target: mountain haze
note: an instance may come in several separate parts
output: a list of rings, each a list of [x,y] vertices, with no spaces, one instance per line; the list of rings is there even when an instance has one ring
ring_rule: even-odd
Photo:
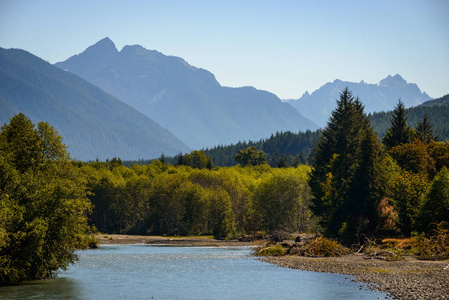
[[[303,116],[289,104],[283,102],[274,94],[249,87],[236,88],[222,87],[209,71],[191,66],[182,58],[165,55],[153,50],[148,50],[138,45],[124,47],[121,51],[117,50],[114,44],[109,38],[105,38],[78,55],[73,56],[63,62],[56,63],[55,66],[78,75],[142,112],[172,132],[189,146],[195,149],[236,142],[240,140],[255,140],[266,137],[277,131],[316,129],[318,126]]]
[[[299,111],[320,126],[325,127],[327,121],[332,111],[335,107],[341,91],[347,87],[352,93],[354,97],[359,97],[365,107],[365,111],[369,113],[393,110],[399,99],[403,102],[406,107],[416,106],[426,101],[432,99],[426,93],[421,91],[417,85],[412,83],[407,83],[398,73],[394,76],[389,76],[383,79],[378,84],[368,84],[363,81],[357,83],[338,80],[327,83],[311,94],[307,92],[300,98],[295,100],[285,100]]]
[[[23,50],[0,48],[0,124],[9,123],[10,118],[20,112],[26,114],[35,124],[40,121],[45,121],[54,127],[64,138],[63,142],[68,146],[72,157],[82,160],[91,160],[118,157],[125,159],[155,158],[164,153],[168,155],[174,155],[182,151],[189,151],[188,147],[168,131],[152,120],[124,103],[77,76],[59,69],[37,57]]]

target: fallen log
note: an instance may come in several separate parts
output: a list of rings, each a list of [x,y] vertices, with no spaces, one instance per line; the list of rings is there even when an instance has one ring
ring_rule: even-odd
[[[381,251],[374,254],[371,256],[376,256],[384,254],[389,254],[396,257],[398,256],[393,252],[385,250],[383,251]]]

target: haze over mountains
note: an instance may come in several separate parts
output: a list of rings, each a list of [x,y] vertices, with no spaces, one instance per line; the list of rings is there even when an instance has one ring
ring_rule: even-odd
[[[302,115],[290,105],[281,101],[278,97],[271,93],[250,87],[235,88],[223,87],[218,83],[213,74],[208,71],[191,66],[181,58],[164,55],[156,51],[148,50],[140,46],[126,46],[119,52],[110,38],[105,38],[83,52],[55,65],[60,68],[78,75],[142,112],[173,133],[193,149],[233,143],[243,140],[258,140],[278,131],[296,131],[309,129],[313,130],[319,127]]]
[[[47,121],[61,133],[73,157],[83,160],[105,159],[116,156],[128,160],[156,158],[163,153],[168,156],[196,149],[226,145],[243,141],[265,139],[276,132],[287,131],[295,132],[324,127],[342,90],[347,87],[364,103],[367,112],[391,111],[400,99],[408,106],[414,106],[431,99],[426,93],[421,92],[417,85],[408,83],[399,75],[389,76],[377,84],[355,83],[338,80],[326,84],[311,94],[305,93],[300,99],[283,102],[274,94],[251,87],[234,88],[222,87],[209,71],[191,66],[181,58],[169,56],[138,46],[126,46],[119,52],[110,39],[105,38],[83,52],[53,66],[39,58],[23,50],[0,48],[0,123],[6,123],[15,113],[24,112],[34,122]],[[379,115],[376,120],[382,126],[390,121],[385,116]],[[441,112],[438,118],[446,118]],[[444,136],[444,128],[439,133]]]
[[[383,79],[377,84],[368,84],[362,81],[358,83],[337,80],[327,83],[311,94],[307,92],[300,98],[295,100],[285,100],[289,103],[304,115],[311,119],[321,127],[325,126],[332,111],[336,105],[336,100],[339,99],[339,95],[344,88],[348,87],[354,96],[358,96],[365,107],[365,112],[369,113],[393,110],[399,99],[403,102],[406,107],[415,106],[432,99],[426,93],[421,91],[417,85],[413,83],[407,83],[398,73],[394,76],[389,76]]]
[[[59,69],[37,57],[23,50],[0,48],[0,124],[9,123],[10,118],[20,112],[25,113],[35,124],[40,121],[45,121],[56,128],[60,134],[64,137],[63,141],[68,147],[72,157],[82,160],[103,160],[117,156],[123,159],[154,158],[160,156],[162,152],[168,155],[174,155],[182,151],[190,151],[188,147],[168,131],[144,115],[117,99],[77,76]]]

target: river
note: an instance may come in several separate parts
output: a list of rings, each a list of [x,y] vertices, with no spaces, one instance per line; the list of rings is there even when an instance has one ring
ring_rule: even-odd
[[[78,251],[79,261],[68,270],[59,274],[57,278],[52,280],[28,282],[19,286],[0,287],[0,299],[7,299],[345,299],[386,299],[386,294],[369,290],[352,281],[350,276],[337,274],[310,272],[283,268],[262,262],[251,256],[249,247],[168,247],[141,245],[105,245],[97,249]]]

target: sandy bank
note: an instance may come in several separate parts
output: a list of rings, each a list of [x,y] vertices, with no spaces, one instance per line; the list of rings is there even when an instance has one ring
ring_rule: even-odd
[[[218,240],[206,237],[175,237],[153,236],[125,235],[113,234],[98,234],[97,237],[101,244],[144,244],[161,245],[182,246],[186,247],[191,246],[250,246],[253,244],[250,242],[241,242],[237,240]]]

